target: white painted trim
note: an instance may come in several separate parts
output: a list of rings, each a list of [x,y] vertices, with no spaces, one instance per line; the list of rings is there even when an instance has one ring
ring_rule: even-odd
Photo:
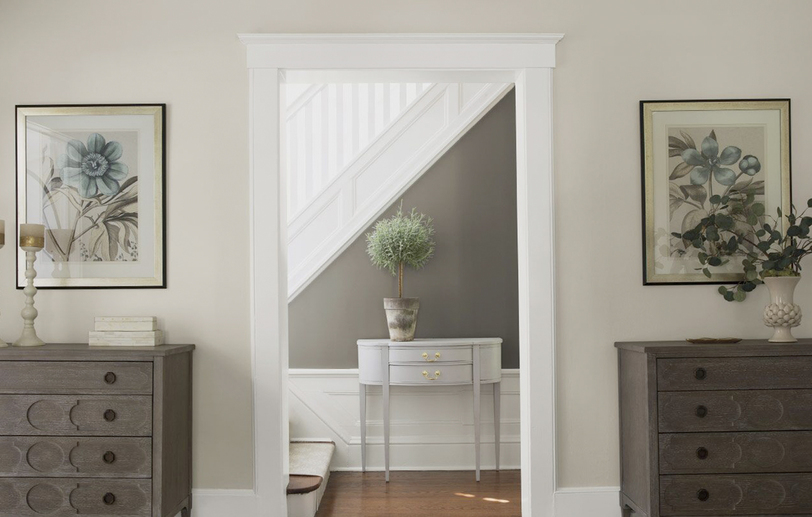
[[[555,358],[553,198],[552,69],[555,65],[555,46],[561,35],[257,35],[241,37],[247,47],[247,64],[251,70],[250,99],[251,271],[251,325],[254,396],[255,465],[258,506],[256,517],[269,517],[286,513],[285,487],[287,483],[288,361],[286,261],[285,180],[280,161],[280,69],[325,70],[512,70],[515,74],[517,105],[517,154],[520,315],[520,349],[521,375],[522,489],[522,514],[526,517],[552,517],[554,510],[555,488]]]
[[[555,496],[555,517],[618,517],[622,514],[619,504],[619,487],[598,487],[590,488],[563,488],[556,491]]]

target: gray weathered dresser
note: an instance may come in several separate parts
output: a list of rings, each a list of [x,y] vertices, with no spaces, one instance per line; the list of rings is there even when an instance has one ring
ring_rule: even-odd
[[[767,516],[812,515],[812,340],[803,340],[796,344],[773,344],[766,341],[746,341],[733,345],[694,345],[684,342],[617,343],[619,359],[621,460],[621,505],[626,515],[657,517],[680,516],[725,516],[738,515]]]
[[[191,508],[192,358],[193,345],[168,345],[151,348],[91,348],[86,345],[48,345],[37,348],[0,348],[0,517],[91,515],[97,517],[174,517],[178,512],[189,517]]]

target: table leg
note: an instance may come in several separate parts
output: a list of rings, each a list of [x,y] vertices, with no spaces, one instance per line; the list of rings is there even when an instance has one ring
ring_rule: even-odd
[[[476,481],[480,482],[480,433],[481,407],[480,394],[481,390],[480,375],[480,354],[479,347],[474,346],[473,369],[473,380],[474,402],[474,424],[475,446],[476,470]]]
[[[382,384],[383,398],[384,441],[385,469],[385,480],[388,484],[390,478],[389,473],[390,460],[389,451],[390,427],[390,400],[389,369],[389,350],[387,346],[382,349],[382,360],[383,380]]]
[[[494,432],[495,454],[495,469],[498,471],[500,467],[500,449],[501,445],[500,434],[501,422],[500,418],[501,396],[501,382],[497,382],[493,384],[494,422]]]
[[[360,428],[361,450],[361,462],[362,472],[365,472],[366,468],[366,385],[363,384],[359,384],[360,404]]]

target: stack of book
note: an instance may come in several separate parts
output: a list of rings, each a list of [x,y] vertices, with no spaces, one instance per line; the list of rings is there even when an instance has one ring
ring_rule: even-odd
[[[163,344],[163,332],[157,328],[157,317],[95,317],[95,330],[89,333],[89,346],[157,346]]]

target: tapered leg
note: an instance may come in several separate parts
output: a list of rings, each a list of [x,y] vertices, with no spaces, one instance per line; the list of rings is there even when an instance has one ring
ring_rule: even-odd
[[[474,423],[475,445],[476,471],[476,481],[480,482],[480,435],[481,431],[480,427],[481,413],[480,394],[481,390],[480,377],[480,358],[479,347],[475,345],[473,357],[473,380],[474,402]]]
[[[359,385],[360,403],[360,426],[361,448],[361,462],[362,472],[365,472],[366,466],[366,387],[363,383]]]
[[[494,424],[495,461],[495,469],[498,471],[500,467],[500,450],[501,446],[500,437],[500,431],[501,423],[500,418],[501,396],[501,382],[497,382],[493,384]]]
[[[181,511],[181,517],[190,517],[190,511],[189,509],[184,507]]]
[[[389,483],[389,471],[390,461],[389,450],[390,428],[390,397],[389,374],[389,351],[388,347],[384,347],[382,351],[382,358],[383,380],[382,386],[383,396],[384,441],[385,469],[385,481]]]

